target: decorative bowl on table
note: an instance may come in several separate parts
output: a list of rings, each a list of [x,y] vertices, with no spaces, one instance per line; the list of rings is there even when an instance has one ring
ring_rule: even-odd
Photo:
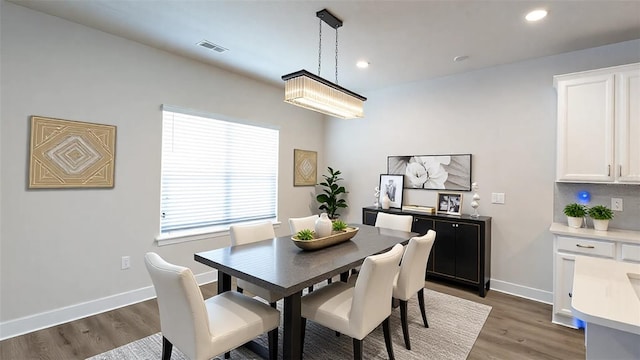
[[[299,240],[296,236],[292,236],[291,239],[296,246],[304,250],[308,250],[310,251],[317,250],[349,240],[357,234],[359,228],[355,227],[348,227],[344,230],[340,231],[332,231],[332,234],[328,236],[319,238],[315,238],[310,240]]]

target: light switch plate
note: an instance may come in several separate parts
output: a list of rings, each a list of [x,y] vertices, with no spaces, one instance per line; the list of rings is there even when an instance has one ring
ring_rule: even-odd
[[[491,202],[495,204],[504,204],[505,202],[505,193],[492,193],[491,198]]]

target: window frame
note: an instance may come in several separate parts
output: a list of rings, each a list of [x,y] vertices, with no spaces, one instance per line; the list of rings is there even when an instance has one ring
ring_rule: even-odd
[[[158,234],[155,239],[158,245],[161,246],[191,241],[195,241],[215,238],[229,235],[229,226],[237,224],[247,224],[261,222],[268,220],[272,221],[275,228],[279,228],[281,223],[278,219],[278,208],[280,145],[280,127],[269,124],[258,123],[232,118],[224,115],[211,113],[163,104],[161,107],[161,136],[164,137],[164,120],[165,112],[174,112],[184,115],[200,117],[229,123],[253,126],[265,129],[277,130],[277,145],[275,164],[275,186],[276,192],[274,206],[274,217],[269,219],[263,219],[251,221],[234,222],[222,225],[216,225],[196,228],[167,231],[163,232],[161,227],[162,221],[162,183],[163,171],[161,164],[160,177],[160,201],[158,230]],[[161,163],[164,158],[163,148],[161,143]]]

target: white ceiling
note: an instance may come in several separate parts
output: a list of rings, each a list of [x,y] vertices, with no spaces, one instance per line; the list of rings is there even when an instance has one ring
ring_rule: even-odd
[[[326,8],[343,21],[345,25],[338,30],[339,42],[339,84],[365,96],[367,91],[419,80],[634,39],[640,39],[640,0],[626,1],[607,0],[593,1],[468,1],[245,1],[91,0],[46,1],[42,0],[9,0],[14,3],[145,44],[189,57],[281,86],[281,76],[302,69],[317,73],[319,24],[316,11]],[[335,31],[323,22],[322,77],[335,81]],[[530,10],[542,7],[549,11],[548,17],[537,23],[527,23],[523,16]],[[230,50],[222,54],[195,45],[205,39]],[[369,61],[371,65],[367,70],[357,69],[354,63],[361,59]],[[453,62],[454,56],[468,56],[467,61]]]

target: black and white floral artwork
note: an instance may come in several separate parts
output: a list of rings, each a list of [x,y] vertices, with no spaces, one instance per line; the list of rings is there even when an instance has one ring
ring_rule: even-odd
[[[471,191],[471,154],[455,154],[451,155],[424,155],[402,156],[388,156],[388,174],[404,175],[405,179],[404,184],[404,188],[411,189],[448,190]]]

